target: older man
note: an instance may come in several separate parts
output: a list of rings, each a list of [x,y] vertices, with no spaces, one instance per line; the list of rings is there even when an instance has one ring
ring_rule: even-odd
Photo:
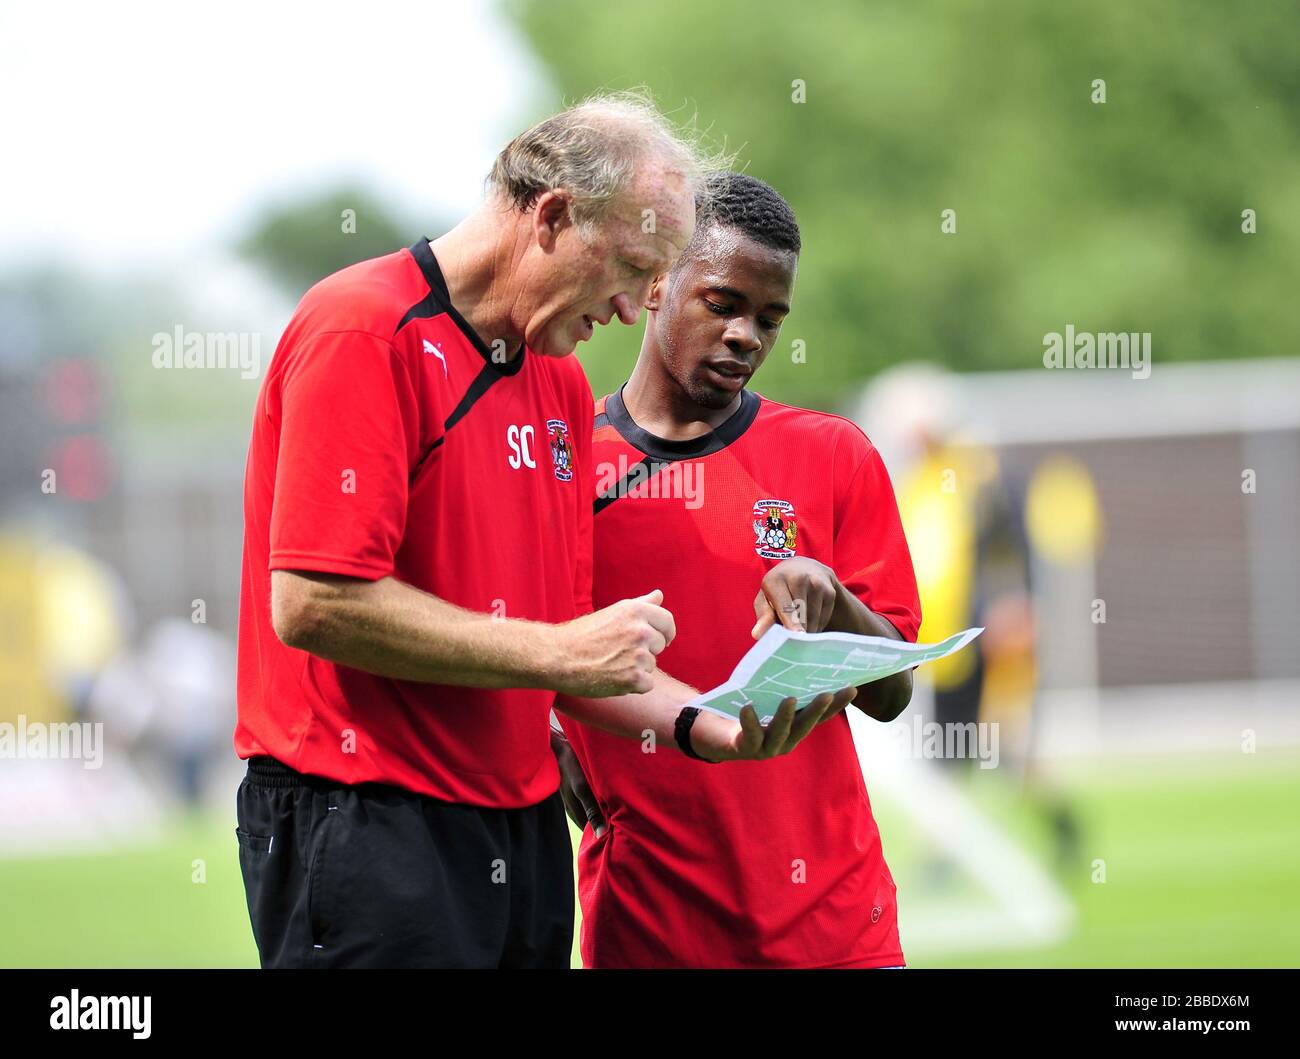
[[[444,237],[342,270],[308,291],[283,335],[259,396],[247,465],[236,750],[250,765],[237,799],[240,858],[254,934],[264,966],[564,966],[570,957],[573,905],[571,855],[547,720],[558,690],[566,710],[594,726],[716,761],[770,757],[787,751],[853,695],[825,696],[795,719],[790,701],[765,730],[750,711],[742,724],[681,709],[692,690],[655,670],[655,657],[674,637],[673,619],[657,589],[591,613],[590,388],[572,351],[600,323],[635,323],[653,278],[670,268],[692,236],[701,165],[690,147],[642,99],[607,96],[543,121],[508,144],[492,169],[486,203]]]

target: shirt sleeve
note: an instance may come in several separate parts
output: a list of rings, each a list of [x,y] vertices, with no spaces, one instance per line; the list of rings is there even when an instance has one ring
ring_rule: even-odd
[[[270,568],[311,570],[375,580],[390,574],[404,535],[410,470],[418,452],[418,401],[407,367],[389,342],[364,332],[339,331],[319,334],[307,340],[286,370],[281,384],[279,440],[271,521]]]
[[[835,571],[842,584],[874,612],[890,621],[904,640],[915,643],[921,620],[920,602],[912,563],[892,485],[882,459],[874,446],[862,438],[866,452],[845,485],[837,488],[834,543]]]

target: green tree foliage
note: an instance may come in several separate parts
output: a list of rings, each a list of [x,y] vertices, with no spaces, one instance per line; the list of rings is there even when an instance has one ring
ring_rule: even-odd
[[[411,243],[413,232],[379,203],[374,194],[352,187],[339,187],[313,198],[267,207],[253,229],[239,244],[239,252],[247,259],[263,267],[286,292],[295,298],[325,276],[356,262],[390,253]]]
[[[1263,1],[1227,7],[1212,0],[1046,3],[1036,0],[788,4],[770,0],[665,0],[652,4],[591,4],[582,0],[518,0],[507,7],[550,73],[558,92],[537,102],[537,116],[595,90],[647,84],[675,117],[692,115],[741,154],[741,165],[787,195],[800,218],[805,246],[793,311],[760,381],[760,390],[784,399],[832,405],[854,383],[901,359],[924,358],[965,370],[1041,367],[1044,334],[1072,323],[1082,331],[1151,331],[1154,371],[1162,361],[1296,354],[1300,322],[1296,263],[1300,234],[1300,66],[1295,60],[1298,5]],[[582,354],[598,393],[617,384],[626,374],[640,335],[609,327]],[[941,212],[956,210],[956,234],[941,233]],[[1258,234],[1241,231],[1246,208],[1257,213]],[[795,339],[806,342],[806,364],[791,361]],[[1105,80],[1105,103],[1092,102],[1095,79]],[[806,102],[793,102],[797,79],[805,85]]]

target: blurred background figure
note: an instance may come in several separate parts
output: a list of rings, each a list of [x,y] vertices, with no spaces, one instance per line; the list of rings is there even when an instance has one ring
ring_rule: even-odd
[[[1033,579],[1035,540],[1050,543],[1066,533],[1087,536],[1090,528],[1079,523],[1080,505],[1056,505],[1063,496],[1043,497],[1042,470],[1035,467],[1028,484],[1007,478],[995,450],[962,430],[960,393],[944,370],[931,364],[904,365],[881,373],[864,392],[859,415],[892,469],[901,513],[917,573],[923,620],[918,640],[933,643],[973,626],[985,629],[973,650],[959,652],[928,666],[917,675],[930,692],[930,719],[942,726],[996,725],[1001,768],[1012,773],[1051,823],[1057,868],[1068,871],[1078,855],[1079,823],[1068,801],[1034,765],[1032,736],[1036,681]],[[938,757],[941,766],[963,772],[977,765],[969,756]],[[1026,518],[1026,497],[1032,492],[1040,497],[1032,534]],[[1086,470],[1073,463],[1081,488],[1091,494]],[[937,871],[951,866],[941,859]]]
[[[90,713],[115,729],[126,746],[136,751],[135,757],[156,761],[161,767],[160,778],[185,807],[193,809],[201,807],[212,768],[223,761],[234,719],[234,647],[229,638],[200,624],[170,617],[151,627],[138,650],[119,652],[99,675],[90,695]]]
[[[0,626],[5,634],[0,642],[0,721],[15,722],[20,711],[33,722],[79,721],[87,716],[89,694],[102,668],[130,635],[132,616],[127,588],[109,567],[89,554],[68,546],[41,541],[30,535],[11,532],[0,537]]]

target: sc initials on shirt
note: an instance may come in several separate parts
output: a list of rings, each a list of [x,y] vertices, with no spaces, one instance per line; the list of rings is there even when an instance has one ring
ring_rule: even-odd
[[[517,425],[513,424],[508,427],[507,434],[507,441],[511,451],[508,458],[509,465],[514,469],[520,469],[525,466],[535,470],[537,466],[534,456],[535,430],[533,424]]]

